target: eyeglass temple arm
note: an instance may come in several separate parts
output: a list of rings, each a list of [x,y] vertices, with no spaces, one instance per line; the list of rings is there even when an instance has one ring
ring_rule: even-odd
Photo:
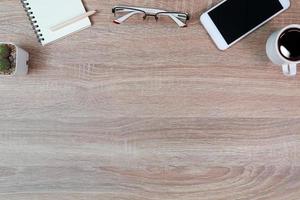
[[[169,16],[179,27],[186,27],[187,26],[186,23],[184,23],[181,21],[176,17],[172,14],[167,13],[163,15]]]
[[[113,21],[118,24],[119,24],[125,21],[132,16],[139,13],[143,13],[139,11],[133,11],[131,12],[130,12],[127,14]]]

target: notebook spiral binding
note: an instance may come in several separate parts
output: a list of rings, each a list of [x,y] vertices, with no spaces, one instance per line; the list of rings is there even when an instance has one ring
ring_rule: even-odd
[[[40,43],[45,40],[43,37],[43,35],[35,18],[34,14],[31,10],[30,3],[29,5],[28,0],[20,0],[26,12],[31,23],[32,27],[34,31],[37,36],[38,40]]]

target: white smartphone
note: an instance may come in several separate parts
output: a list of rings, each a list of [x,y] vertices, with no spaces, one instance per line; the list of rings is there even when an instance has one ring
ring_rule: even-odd
[[[213,40],[217,47],[221,50],[225,50],[242,39],[261,26],[266,23],[273,18],[289,8],[290,4],[290,0],[224,0],[200,16],[200,20],[204,27],[207,31]]]

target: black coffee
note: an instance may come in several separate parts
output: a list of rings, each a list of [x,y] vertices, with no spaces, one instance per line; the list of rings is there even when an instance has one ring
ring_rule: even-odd
[[[300,61],[300,29],[296,28],[290,28],[292,29],[288,29],[282,33],[279,39],[278,43],[280,52],[282,56],[291,61]]]

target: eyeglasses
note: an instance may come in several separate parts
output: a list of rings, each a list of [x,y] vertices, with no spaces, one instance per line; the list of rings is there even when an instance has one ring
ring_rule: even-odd
[[[137,7],[121,6],[116,6],[112,9],[112,13],[117,17],[117,19],[113,21],[118,24],[120,24],[124,22],[134,15],[143,15],[143,17],[144,21],[147,17],[154,17],[157,22],[159,18],[164,17],[168,17],[172,19],[179,27],[185,27],[187,26],[187,22],[189,19],[189,15],[188,13],[174,12],[169,12],[164,10],[148,8]]]

